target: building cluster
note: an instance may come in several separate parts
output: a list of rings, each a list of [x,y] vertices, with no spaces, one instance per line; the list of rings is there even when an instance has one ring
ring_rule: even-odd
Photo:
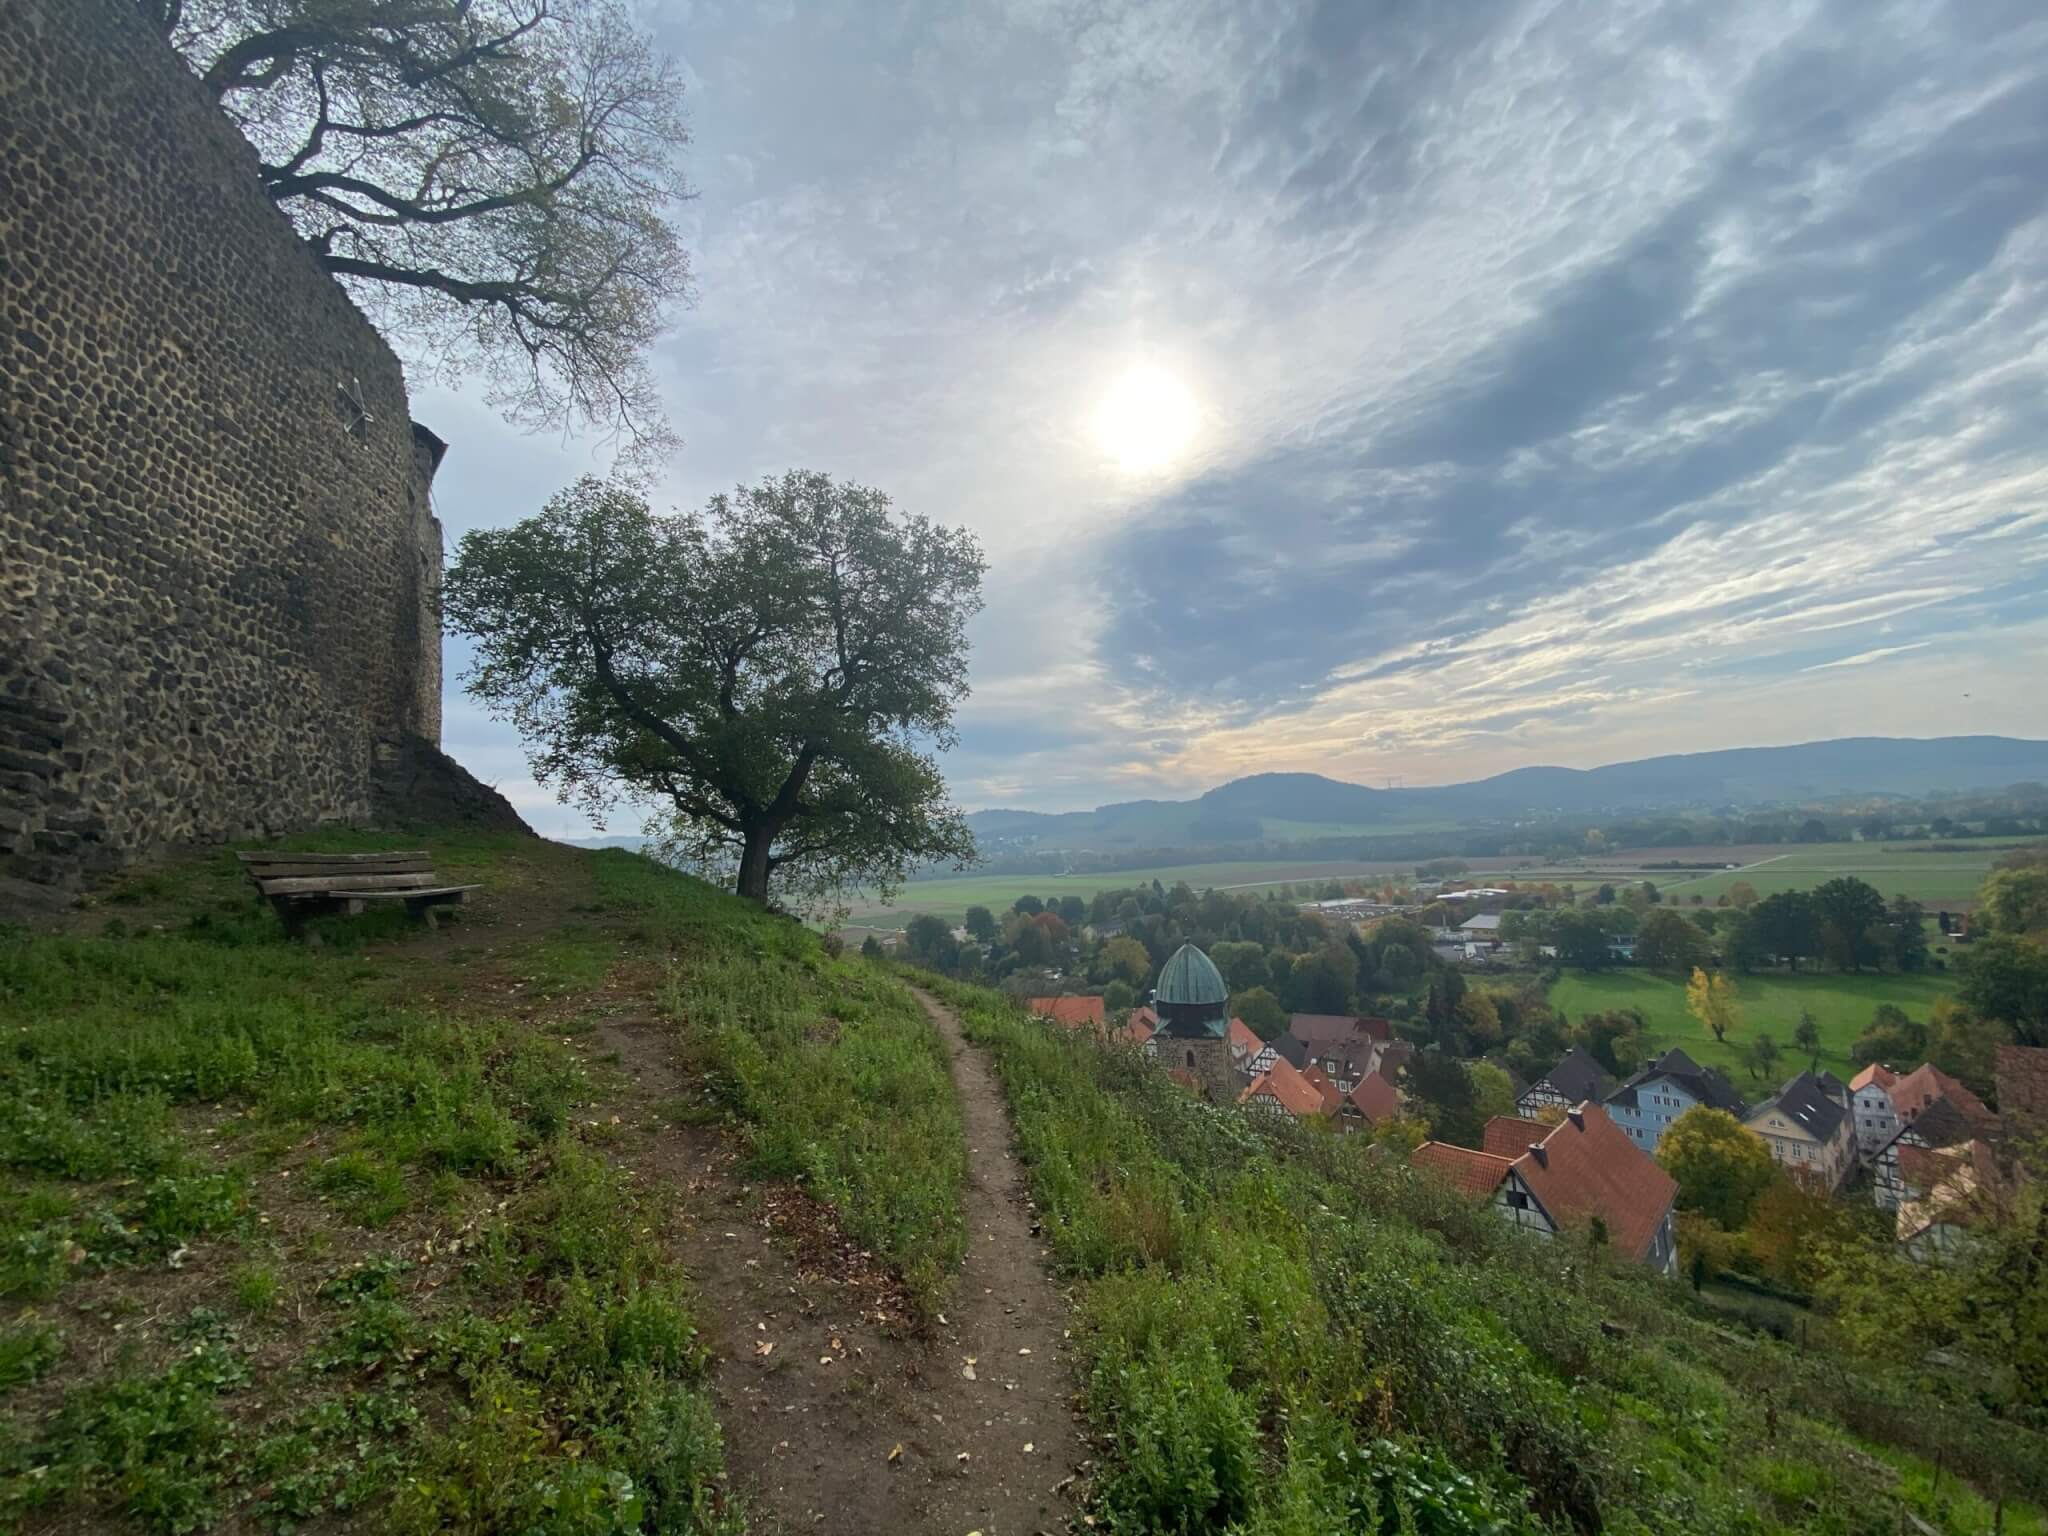
[[[2018,1149],[2031,1139],[2048,1138],[2048,1049],[2002,1046],[1997,1063],[2000,1115],[1961,1083],[1929,1064],[1903,1075],[1873,1064],[1847,1083],[1827,1072],[1801,1071],[1759,1104],[1748,1104],[1724,1075],[1675,1048],[1617,1084],[1583,1048],[1573,1050],[1518,1095],[1515,1114],[1489,1120],[1480,1149],[1425,1141],[1411,1159],[1474,1198],[1487,1200],[1512,1225],[1538,1236],[1582,1230],[1660,1272],[1676,1273],[1674,1215],[1677,1187],[1654,1156],[1668,1128],[1691,1108],[1725,1110],[1765,1144],[1778,1163],[1811,1188],[1833,1194],[1866,1168],[1877,1205],[1894,1214],[1898,1239],[1917,1257],[1935,1257],[1967,1240],[1968,1229],[2007,1210],[2019,1172]],[[1142,1051],[1210,1102],[1352,1130],[1370,1129],[1402,1115],[1406,1102],[1400,1079],[1415,1047],[1394,1037],[1390,1020],[1369,1016],[1293,1014],[1285,1032],[1269,1043],[1228,1013],[1228,987],[1207,954],[1188,943],[1167,961],[1150,1002],[1112,1030],[1099,997],[1028,998],[1027,1007],[1057,1025]]]

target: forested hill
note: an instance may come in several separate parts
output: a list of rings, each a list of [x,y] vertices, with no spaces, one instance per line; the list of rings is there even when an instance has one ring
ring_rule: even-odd
[[[1586,769],[1533,766],[1462,784],[1424,788],[1377,789],[1307,773],[1269,773],[1233,780],[1191,801],[1142,800],[1061,814],[991,809],[972,814],[969,824],[982,839],[1028,838],[1069,847],[1190,846],[1257,840],[1281,841],[1347,829],[1549,813],[1601,813],[1685,807],[1752,807],[1862,794],[1918,795],[1993,789],[2023,781],[2048,780],[2048,742],[1989,736],[1926,739],[1858,737],[1779,747],[1745,748],[1665,756]]]

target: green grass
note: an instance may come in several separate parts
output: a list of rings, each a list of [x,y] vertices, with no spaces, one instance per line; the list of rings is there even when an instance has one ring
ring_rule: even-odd
[[[1549,1001],[1574,1023],[1587,1014],[1625,1008],[1639,1008],[1647,1023],[1649,1041],[1657,1052],[1678,1045],[1703,1064],[1721,1067],[1740,1088],[1752,1085],[1739,1052],[1760,1033],[1770,1033],[1784,1051],[1781,1070],[1786,1077],[1805,1064],[1791,1043],[1802,1010],[1811,1011],[1822,1033],[1821,1065],[1846,1078],[1856,1069],[1848,1050],[1881,1003],[1892,1003],[1924,1021],[1935,1000],[1953,992],[1953,979],[1943,974],[1891,975],[1731,975],[1741,1008],[1741,1023],[1722,1046],[1687,1012],[1683,981],[1639,970],[1617,970],[1598,973],[1565,972],[1550,988]]]
[[[1002,912],[1027,893],[1050,899],[1074,894],[1086,899],[1103,890],[1124,889],[1157,881],[1169,887],[1182,880],[1197,890],[1209,887],[1255,890],[1260,887],[1348,878],[1383,878],[1389,870],[1412,870],[1413,863],[1391,865],[1385,862],[1264,860],[1239,863],[1203,863],[1081,875],[960,876],[909,882],[886,904],[864,897],[851,902],[851,922],[900,927],[917,913],[930,913],[957,922],[971,904]]]
[[[975,1040],[994,1052],[1052,1250],[1070,1279],[1081,1325],[1085,1409],[1098,1437],[1097,1527],[1120,1531],[1517,1533],[1578,1528],[1638,1532],[1890,1532],[1909,1491],[1872,1479],[1870,1455],[1850,1438],[1859,1426],[1886,1425],[1885,1452],[1907,1458],[1941,1435],[2039,1499],[2048,1481],[2038,1438],[1964,1410],[1933,1426],[1911,1384],[1873,1380],[1821,1350],[1808,1355],[1731,1327],[1676,1285],[1572,1237],[1546,1242],[1516,1236],[1493,1214],[1379,1156],[1364,1140],[1291,1125],[1265,1127],[1197,1104],[1133,1053],[1107,1051],[1045,1026],[988,991],[937,981]]]
[[[841,1210],[849,1231],[889,1260],[922,1306],[935,1307],[959,1261],[965,1239],[960,1199],[966,1172],[963,1132],[944,1048],[919,1005],[898,980],[854,955],[830,956],[818,938],[790,920],[767,915],[638,855],[609,850],[596,856],[600,900],[632,910],[670,952],[660,994],[664,1011],[682,1027],[684,1048],[698,1053],[718,1097],[745,1127],[757,1175],[800,1179]]]
[[[308,1523],[414,1532],[725,1532],[737,1528],[683,1274],[662,1245],[669,1193],[634,1181],[577,1113],[605,1086],[559,1039],[564,1024],[501,1011],[492,1000],[518,982],[528,1006],[597,986],[624,951],[619,928],[639,910],[639,942],[682,964],[759,951],[763,919],[675,874],[658,873],[688,898],[600,885],[591,856],[522,839],[452,834],[424,839],[450,877],[482,880],[516,912],[542,893],[595,913],[614,902],[614,929],[576,920],[544,932],[455,1017],[423,1002],[441,962],[422,957],[422,933],[385,913],[319,925],[320,946],[290,943],[223,853],[134,874],[69,931],[0,934],[0,1295],[21,1316],[0,1335],[0,1527],[287,1530]],[[305,847],[391,847],[390,836],[324,833]],[[673,922],[683,904],[703,922]]]
[[[1723,871],[1695,877],[1669,872],[1648,874],[1671,899],[1689,900],[1696,893],[1711,903],[1739,882],[1747,882],[1760,896],[1811,888],[1837,876],[1856,876],[1877,887],[1888,899],[1900,894],[1932,906],[1970,903],[1994,863],[2015,838],[1991,838],[1975,849],[1961,839],[1962,851],[1912,852],[1913,842],[1796,845],[1737,871]]]

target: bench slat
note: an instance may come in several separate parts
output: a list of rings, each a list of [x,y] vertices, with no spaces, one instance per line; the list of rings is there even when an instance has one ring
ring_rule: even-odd
[[[278,893],[270,898],[275,902],[298,903],[314,903],[327,902],[357,904],[368,901],[397,901],[460,900],[465,893],[484,888],[479,884],[398,890],[325,890]]]
[[[257,881],[260,890],[266,895],[327,891],[354,893],[432,887],[442,882],[430,869],[416,872],[381,874],[337,874],[280,878],[260,877]]]
[[[421,860],[432,860],[432,855],[423,848],[390,848],[379,854],[296,854],[292,852],[277,852],[273,854],[235,854],[245,864],[318,864],[324,868],[341,868],[347,864],[380,864],[391,858],[417,858]]]
[[[377,875],[431,873],[433,866],[429,859],[393,859],[374,863],[365,863],[334,867],[303,863],[281,863],[247,867],[244,872],[259,882],[271,879],[316,877],[337,878]]]

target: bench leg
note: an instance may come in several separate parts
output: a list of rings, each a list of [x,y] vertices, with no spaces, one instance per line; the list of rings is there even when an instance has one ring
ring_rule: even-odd
[[[422,900],[406,902],[408,913],[422,922],[428,929],[437,929],[439,925],[438,907],[434,901]]]

